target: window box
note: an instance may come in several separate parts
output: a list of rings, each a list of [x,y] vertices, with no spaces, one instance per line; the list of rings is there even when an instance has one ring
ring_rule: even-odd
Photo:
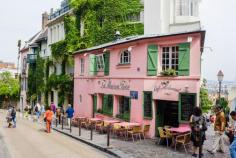
[[[166,69],[168,70],[164,70],[159,74],[164,77],[168,76],[169,77],[176,77],[177,75],[177,74],[176,70],[172,69]]]
[[[121,64],[121,63],[115,66],[118,68],[130,68],[131,66],[131,64],[130,63],[126,64]]]

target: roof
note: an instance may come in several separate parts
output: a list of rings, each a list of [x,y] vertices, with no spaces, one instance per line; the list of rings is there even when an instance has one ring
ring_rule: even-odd
[[[96,46],[89,48],[81,50],[75,51],[73,54],[75,55],[81,53],[83,53],[96,50],[103,49],[114,46],[131,42],[143,40],[157,38],[172,36],[183,35],[197,33],[201,33],[202,37],[201,42],[201,47],[204,47],[205,35],[205,30],[197,30],[195,31],[184,32],[174,33],[162,34],[156,35],[158,34],[150,35],[146,35],[132,36],[128,37],[115,41],[107,43],[97,46]]]
[[[40,31],[38,32],[27,41],[26,41],[24,46],[20,51],[20,52],[24,52],[28,50],[30,45],[34,43],[35,41],[39,36],[42,31]]]
[[[42,41],[47,40],[48,32],[48,28],[45,28],[39,35],[37,39],[36,38],[35,42],[39,42]]]

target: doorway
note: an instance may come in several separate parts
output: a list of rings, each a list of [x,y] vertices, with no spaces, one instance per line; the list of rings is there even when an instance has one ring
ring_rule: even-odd
[[[161,100],[157,100],[155,101],[156,109],[156,127],[161,127],[168,126],[177,127],[179,126],[178,115],[178,101],[169,101]]]

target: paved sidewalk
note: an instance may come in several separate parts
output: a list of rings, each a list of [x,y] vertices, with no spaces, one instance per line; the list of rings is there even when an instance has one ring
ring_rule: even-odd
[[[82,134],[79,138],[79,132],[78,127],[72,127],[72,132],[71,134],[68,127],[65,127],[64,131],[63,129],[62,131],[60,124],[56,129],[55,125],[54,128],[58,131],[70,136],[72,136],[77,139],[81,141],[101,149],[102,150],[107,150],[116,154],[120,157],[125,158],[125,157],[132,158],[151,158],[149,157],[156,158],[191,158],[191,150],[192,149],[188,148],[189,153],[185,155],[183,148],[177,149],[177,151],[171,148],[167,148],[166,146],[158,145],[156,145],[156,140],[149,140],[151,139],[146,140],[131,142],[133,141],[126,141],[118,139],[112,137],[110,141],[111,147],[112,148],[107,149],[107,135],[105,134],[100,134],[94,131],[93,134],[93,139],[91,142],[90,137],[90,130],[86,130],[82,128]],[[207,141],[205,142],[204,151],[204,157],[207,158],[230,158],[228,150],[225,154],[218,153],[214,155],[209,154],[206,150],[208,146],[212,145],[211,139],[213,131],[211,127],[208,131],[207,136]]]

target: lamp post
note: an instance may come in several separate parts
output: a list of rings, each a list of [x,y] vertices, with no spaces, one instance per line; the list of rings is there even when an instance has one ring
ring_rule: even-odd
[[[221,97],[221,88],[224,75],[222,71],[220,70],[217,75],[218,80],[219,84],[219,101]]]

